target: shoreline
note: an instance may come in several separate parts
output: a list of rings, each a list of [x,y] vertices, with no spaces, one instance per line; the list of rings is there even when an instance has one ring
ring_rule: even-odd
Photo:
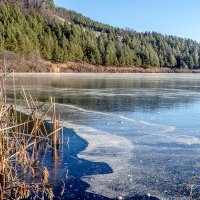
[[[79,152],[78,157],[81,159],[88,160],[91,162],[98,163],[98,162],[107,164],[111,167],[112,171],[111,173],[105,173],[95,174],[88,176],[84,176],[80,178],[91,186],[85,191],[92,193],[96,193],[109,198],[113,199],[119,196],[124,195],[120,191],[113,193],[112,189],[107,187],[107,184],[103,184],[108,181],[111,182],[111,180],[119,177],[122,173],[122,169],[127,169],[129,157],[126,156],[132,151],[134,147],[131,142],[127,139],[120,136],[116,136],[111,134],[94,129],[90,127],[81,126],[67,122],[63,121],[60,124],[64,127],[72,128],[76,133],[80,137],[84,139],[88,144],[84,151]]]
[[[116,149],[121,150],[117,144],[125,144],[123,143],[129,140],[120,136],[116,136],[105,132],[98,131],[95,129],[70,123],[66,121],[61,121],[61,125],[64,129],[65,138],[70,137],[72,147],[70,145],[69,149],[65,149],[71,153],[66,153],[68,157],[75,158],[77,164],[70,164],[70,166],[67,166],[68,172],[70,174],[69,178],[65,180],[66,187],[66,191],[63,195],[62,198],[70,199],[74,200],[79,199],[86,199],[109,200],[122,199],[145,200],[159,200],[159,198],[145,194],[137,193],[133,196],[128,196],[122,193],[114,191],[112,191],[116,193],[111,193],[112,187],[107,188],[107,186],[100,183],[110,182],[113,176],[119,180],[118,172],[120,174],[122,169],[127,163],[123,163],[124,160],[119,161],[119,155],[122,159],[126,155],[127,151],[122,152],[120,151],[116,154],[118,154],[115,159],[112,154]],[[106,148],[107,154],[108,156],[106,160],[105,154],[98,157],[98,150],[102,150],[102,148]],[[112,167],[114,162],[120,166],[115,171]],[[110,140],[106,140],[111,136],[113,140],[110,146]],[[59,188],[55,187],[55,195],[59,190]],[[66,165],[66,159],[64,159],[62,165]],[[111,158],[115,161],[110,162]],[[94,135],[93,131],[97,131]],[[106,141],[101,138],[103,136]],[[107,146],[109,143],[110,147]],[[77,172],[77,168],[78,170],[78,175]],[[65,154],[65,150],[63,153]]]
[[[135,146],[130,140],[122,136],[119,136],[111,133],[98,130],[91,127],[78,124],[66,120],[61,116],[60,126],[64,128],[64,143],[59,145],[61,146],[58,155],[62,156],[58,160],[54,160],[51,154],[51,149],[47,153],[46,166],[51,174],[55,176],[54,180],[62,179],[62,177],[69,177],[65,181],[66,189],[67,187],[66,193],[63,194],[65,198],[75,199],[82,197],[95,197],[95,199],[108,200],[113,200],[121,197],[124,199],[129,198],[136,199],[155,200],[159,200],[159,195],[155,193],[150,194],[146,191],[134,192],[128,189],[127,184],[131,183],[132,175],[131,175],[133,168],[131,167],[129,162]],[[25,114],[30,114],[30,110],[17,105],[17,110],[22,112]],[[60,188],[56,186],[54,189],[56,195],[59,195]],[[50,118],[46,117],[45,120],[50,126]],[[130,179],[127,183],[126,179]],[[70,197],[74,195],[74,198]]]
[[[183,73],[200,73],[200,69],[189,69],[185,68],[181,69],[176,68],[160,67],[123,67],[113,66],[93,65],[88,63],[82,62],[74,62],[60,63],[56,63],[49,61],[48,61],[41,59],[36,62],[36,63],[32,61],[28,61],[24,59],[23,62],[15,62],[15,60],[11,61],[11,66],[10,71],[14,71],[16,73],[43,73],[47,72],[52,73],[106,73],[151,73]]]
[[[100,163],[108,166],[112,171],[105,173],[103,167],[102,170],[98,169],[97,171],[101,170],[101,173],[95,173],[88,175],[84,175],[79,179],[90,186],[85,189],[85,194],[90,194],[95,195],[101,199],[109,200],[120,199],[128,199],[130,198],[134,200],[142,199],[149,200],[159,200],[159,198],[153,195],[142,193],[136,193],[131,195],[124,191],[123,186],[120,190],[116,190],[115,186],[116,182],[122,186],[125,184],[123,181],[123,177],[126,177],[127,174],[131,173],[129,166],[129,162],[130,156],[127,156],[134,150],[134,146],[131,141],[124,137],[115,135],[95,129],[90,127],[74,124],[70,122],[66,121],[61,121],[61,126],[67,131],[72,130],[76,136],[80,138],[87,143],[86,147],[81,151],[77,152],[77,159],[86,161],[97,164]],[[131,178],[128,174],[127,178]]]
[[[67,121],[61,121],[60,124],[64,131],[64,144],[60,144],[60,158],[55,162],[50,154],[51,150],[47,150],[47,155],[48,165],[46,166],[51,174],[57,176],[53,179],[60,179],[67,174],[68,177],[65,181],[66,189],[63,195],[64,198],[76,199],[82,197],[86,199],[90,199],[92,198],[104,200],[111,200],[122,197],[123,198],[129,198],[129,193],[125,192],[123,187],[118,192],[113,188],[112,184],[117,182],[123,185],[123,177],[130,173],[129,164],[129,156],[133,150],[134,146],[131,141],[121,136],[113,135],[109,133],[100,131],[93,128],[75,124]],[[150,195],[144,193],[145,194],[136,194],[130,198],[134,199],[157,200],[159,199]],[[59,185],[54,187],[55,195],[59,197],[59,192],[60,190]],[[47,116],[46,120],[47,124],[51,125]],[[28,114],[28,110],[23,110],[22,113]],[[57,170],[54,169],[55,165]]]
[[[56,199],[58,198],[61,199],[61,198],[74,200],[83,198],[88,200],[94,198],[98,200],[112,200],[112,199],[103,195],[93,192],[88,191],[90,184],[83,180],[85,176],[86,177],[91,177],[96,175],[105,174],[109,174],[113,172],[111,167],[107,163],[99,161],[93,162],[95,161],[79,156],[82,152],[86,151],[90,145],[88,141],[75,131],[75,129],[69,126],[68,122],[61,121],[60,127],[64,128],[63,129],[63,144],[60,142],[57,152],[58,157],[56,159],[53,155],[52,149],[51,147],[46,149],[45,154],[46,155],[40,165],[46,167],[51,175],[52,176],[48,179],[55,183],[58,180],[63,180],[65,184],[65,189],[61,197],[61,192],[62,186],[58,181],[53,187],[54,194]],[[25,109],[21,107],[17,107],[17,111],[19,112],[19,109],[26,117],[30,114],[29,110]],[[50,119],[46,116],[45,123],[47,129],[51,129],[52,125]],[[43,153],[42,151],[39,154],[39,158]],[[31,197],[27,198],[31,200]],[[46,200],[49,198],[45,198]]]

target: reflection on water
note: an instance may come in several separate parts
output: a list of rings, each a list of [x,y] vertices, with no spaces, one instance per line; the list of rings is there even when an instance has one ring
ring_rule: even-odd
[[[42,102],[48,99],[49,96],[56,96],[57,108],[61,115],[61,119],[70,123],[71,128],[75,129],[86,139],[91,140],[92,146],[88,151],[81,153],[84,158],[105,161],[113,170],[112,174],[94,176],[92,179],[85,177],[84,180],[90,184],[90,190],[94,192],[108,197],[125,196],[133,196],[136,194],[151,194],[160,198],[167,199],[183,199],[187,197],[189,189],[180,190],[184,184],[190,177],[199,175],[200,170],[196,163],[200,161],[200,75],[196,74],[123,74],[118,75],[104,74],[41,74],[37,75],[29,74],[16,75],[16,90],[20,91],[22,84],[25,89],[30,91],[34,98]],[[12,80],[8,79],[8,96],[12,98]],[[104,137],[107,138],[113,136],[111,144],[99,141]],[[99,142],[92,141],[91,138],[94,133]],[[119,143],[120,136],[125,145]],[[134,148],[132,148],[128,142],[129,140]],[[20,98],[20,92],[16,97]]]
[[[27,89],[34,91],[34,94],[37,99],[43,101],[48,98],[49,95],[57,97],[57,103],[71,104],[76,105],[93,110],[112,111],[127,111],[131,109],[132,111],[139,110],[153,110],[161,108],[165,108],[176,107],[182,104],[189,103],[198,98],[197,92],[200,91],[198,75],[180,75],[182,78],[177,78],[177,75],[145,75],[140,75],[68,75],[50,75],[38,76],[26,75],[16,79],[17,85],[22,85]]]

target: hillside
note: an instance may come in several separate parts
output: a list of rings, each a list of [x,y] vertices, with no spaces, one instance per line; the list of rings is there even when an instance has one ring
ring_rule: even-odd
[[[124,30],[94,21],[84,16],[73,11],[69,11],[64,8],[59,8],[54,6],[53,1],[34,1],[36,4],[26,3],[23,1],[5,0],[0,3],[0,46],[1,52],[7,50],[25,58],[32,56],[37,57],[41,57],[45,60],[58,63],[76,62],[79,61],[95,65],[125,67],[157,67],[198,69],[200,65],[200,44],[190,39],[185,39],[173,36],[167,36],[154,32],[149,32],[141,33],[130,30]]]

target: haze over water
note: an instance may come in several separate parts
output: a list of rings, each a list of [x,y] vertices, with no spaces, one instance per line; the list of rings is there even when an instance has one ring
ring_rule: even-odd
[[[91,185],[89,191],[110,197],[125,196],[133,196],[136,194],[147,194],[165,199],[185,199],[188,195],[188,189],[184,185],[185,182],[189,181],[188,187],[192,184],[196,185],[198,181],[191,181],[191,177],[200,175],[200,169],[197,165],[200,160],[200,75],[196,74],[82,74],[16,74],[16,80],[17,90],[20,91],[22,85],[39,101],[43,102],[51,96],[56,97],[58,111],[60,112],[63,123],[72,128],[92,145],[88,147],[85,151],[80,153],[80,157],[90,160],[104,162],[110,165],[114,173],[88,177],[82,179]],[[9,94],[12,90],[12,86],[9,86]],[[184,187],[184,191],[179,191]]]

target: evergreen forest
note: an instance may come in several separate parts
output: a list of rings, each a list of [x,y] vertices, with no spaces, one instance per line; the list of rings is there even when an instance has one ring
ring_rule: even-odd
[[[20,1],[2,0],[0,4],[0,50],[6,50],[14,52],[25,57],[31,53],[36,52],[44,59],[54,62],[64,63],[70,61],[81,61],[96,65],[112,66],[143,67],[155,67],[184,68],[195,69],[200,67],[200,44],[192,40],[169,35],[165,35],[155,32],[146,32],[142,33],[129,29],[116,28],[109,25],[97,22],[76,12],[55,6],[52,0],[42,1]]]

